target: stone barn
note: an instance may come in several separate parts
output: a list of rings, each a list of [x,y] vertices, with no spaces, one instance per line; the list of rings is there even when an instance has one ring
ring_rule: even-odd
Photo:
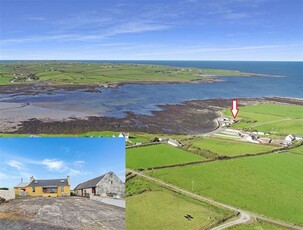
[[[125,186],[124,184],[115,173],[111,172],[108,172],[108,173],[85,182],[81,183],[75,187],[74,191],[76,195],[81,196],[89,196],[93,195],[98,196],[102,196],[106,197],[107,196],[111,197],[124,198],[125,190]]]

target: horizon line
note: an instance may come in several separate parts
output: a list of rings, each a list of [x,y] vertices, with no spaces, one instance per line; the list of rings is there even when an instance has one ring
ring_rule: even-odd
[[[7,61],[215,61],[222,62],[220,61],[231,62],[236,62],[234,61],[241,62],[303,62],[303,60],[211,60],[213,59],[207,60],[187,59],[0,59],[0,62]]]

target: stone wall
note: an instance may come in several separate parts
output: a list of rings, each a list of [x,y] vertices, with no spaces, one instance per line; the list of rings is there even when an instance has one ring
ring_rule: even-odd
[[[15,197],[15,193],[14,189],[10,189],[8,190],[0,190],[0,197],[5,199],[6,200],[14,199]]]
[[[96,195],[104,196],[106,194],[112,194],[119,197],[124,198],[125,196],[125,186],[123,182],[113,173],[108,173],[110,174],[105,175],[102,179],[97,185],[96,190]]]
[[[96,201],[112,205],[123,208],[125,208],[125,200],[121,200],[117,199],[107,198],[96,196],[90,196],[90,199]]]

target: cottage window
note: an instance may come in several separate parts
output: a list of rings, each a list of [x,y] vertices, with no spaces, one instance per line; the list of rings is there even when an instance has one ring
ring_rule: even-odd
[[[64,193],[64,187],[62,185],[61,189],[61,193]]]
[[[113,184],[113,181],[111,181],[111,184]]]
[[[57,188],[53,187],[55,188],[50,187],[48,188],[43,188],[43,193],[57,193]]]
[[[32,187],[32,192],[35,193],[35,187]]]

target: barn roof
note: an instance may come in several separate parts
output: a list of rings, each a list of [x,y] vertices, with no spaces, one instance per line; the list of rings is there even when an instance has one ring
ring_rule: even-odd
[[[34,180],[27,186],[32,187],[40,186],[45,187],[55,187],[65,185],[69,185],[67,179],[50,179],[42,180],[36,179],[38,180]]]
[[[96,186],[105,175],[109,174],[113,174],[113,172],[109,172],[103,175],[87,181],[79,184],[76,186],[74,190],[83,189],[96,187]]]

